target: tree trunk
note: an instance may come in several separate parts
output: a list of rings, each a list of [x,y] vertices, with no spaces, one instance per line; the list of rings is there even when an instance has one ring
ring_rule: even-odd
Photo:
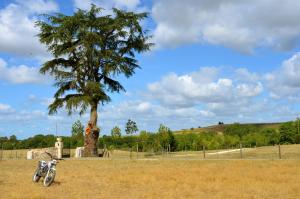
[[[97,126],[97,103],[96,103],[92,105],[91,106],[90,121],[92,125],[92,128],[89,134],[86,133],[85,136],[85,145],[84,156],[87,157],[98,157],[97,144],[98,146],[99,131],[100,131],[98,127]]]

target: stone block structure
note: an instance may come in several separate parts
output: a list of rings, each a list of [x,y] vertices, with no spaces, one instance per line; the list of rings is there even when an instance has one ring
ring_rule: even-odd
[[[27,158],[28,160],[33,159],[43,158],[42,155],[46,153],[49,153],[53,156],[51,157],[60,158],[58,159],[62,158],[63,149],[63,145],[62,138],[58,136],[57,141],[55,144],[55,147],[46,148],[40,149],[33,149],[28,151],[27,154]]]

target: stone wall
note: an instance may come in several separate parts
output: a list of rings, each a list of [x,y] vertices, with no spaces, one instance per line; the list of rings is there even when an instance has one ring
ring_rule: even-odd
[[[36,149],[29,150],[27,153],[27,159],[45,159],[52,158],[46,154],[49,153],[55,158],[59,158],[57,156],[57,148],[53,147],[50,148]]]
[[[54,158],[58,158],[58,159],[62,158],[63,146],[62,138],[58,137],[54,147],[39,149],[33,149],[28,151],[27,154],[27,159],[51,159],[51,157],[52,156]],[[47,153],[51,154],[51,155],[50,157]]]

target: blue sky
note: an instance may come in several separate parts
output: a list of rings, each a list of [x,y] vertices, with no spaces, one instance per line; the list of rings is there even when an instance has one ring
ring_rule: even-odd
[[[39,30],[33,25],[39,14],[59,12],[71,15],[77,8],[88,9],[92,3],[105,9],[105,14],[109,14],[112,7],[138,12],[149,11],[149,18],[143,22],[143,26],[149,30],[155,46],[149,53],[136,55],[142,69],[137,70],[135,75],[128,79],[119,77],[126,89],[126,93],[111,94],[112,101],[99,109],[99,124],[102,130],[101,134],[109,134],[112,127],[116,125],[120,126],[124,134],[124,125],[129,118],[136,121],[140,130],[155,131],[161,122],[174,130],[215,124],[221,121],[225,123],[240,122],[273,122],[293,120],[300,111],[300,55],[299,51],[300,29],[300,2],[291,0],[283,1],[278,0],[228,1],[218,0],[214,1],[204,0],[156,0],[152,1],[138,0],[68,0],[64,1],[44,0],[1,0],[0,6],[0,137],[15,134],[19,138],[25,138],[38,133],[46,134],[55,133],[55,125],[58,124],[58,135],[70,135],[71,124],[79,118],[85,125],[88,120],[88,113],[80,117],[77,113],[69,117],[63,109],[53,116],[47,115],[47,107],[52,101],[55,90],[52,78],[38,73],[41,64],[52,57],[39,42],[36,36]]]

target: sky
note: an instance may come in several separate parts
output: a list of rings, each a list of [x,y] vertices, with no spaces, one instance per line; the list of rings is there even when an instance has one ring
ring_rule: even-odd
[[[156,44],[149,52],[136,56],[141,69],[136,70],[135,75],[129,78],[119,77],[127,92],[110,94],[112,101],[100,107],[98,124],[101,128],[100,134],[110,134],[110,130],[115,126],[120,126],[124,135],[124,127],[128,119],[136,120],[139,130],[156,131],[161,123],[175,130],[194,127],[213,125],[221,121],[225,123],[280,122],[297,119],[300,109],[300,1],[262,0],[243,1],[229,0],[156,0],[150,1],[138,0],[0,0],[0,136],[8,136],[14,134],[21,139],[40,134],[71,135],[71,125],[78,119],[85,125],[89,118],[89,112],[81,116],[74,114],[69,117],[63,108],[56,115],[48,115],[48,106],[53,100],[53,96],[57,88],[53,87],[54,79],[48,75],[41,75],[38,70],[45,61],[51,59],[51,55],[36,37],[40,30],[34,25],[42,13],[52,14],[59,12],[70,15],[78,9],[89,9],[92,3],[105,9],[102,14],[110,14],[113,7],[129,11],[149,13],[149,17],[142,22],[143,26],[152,36],[151,42]]]

